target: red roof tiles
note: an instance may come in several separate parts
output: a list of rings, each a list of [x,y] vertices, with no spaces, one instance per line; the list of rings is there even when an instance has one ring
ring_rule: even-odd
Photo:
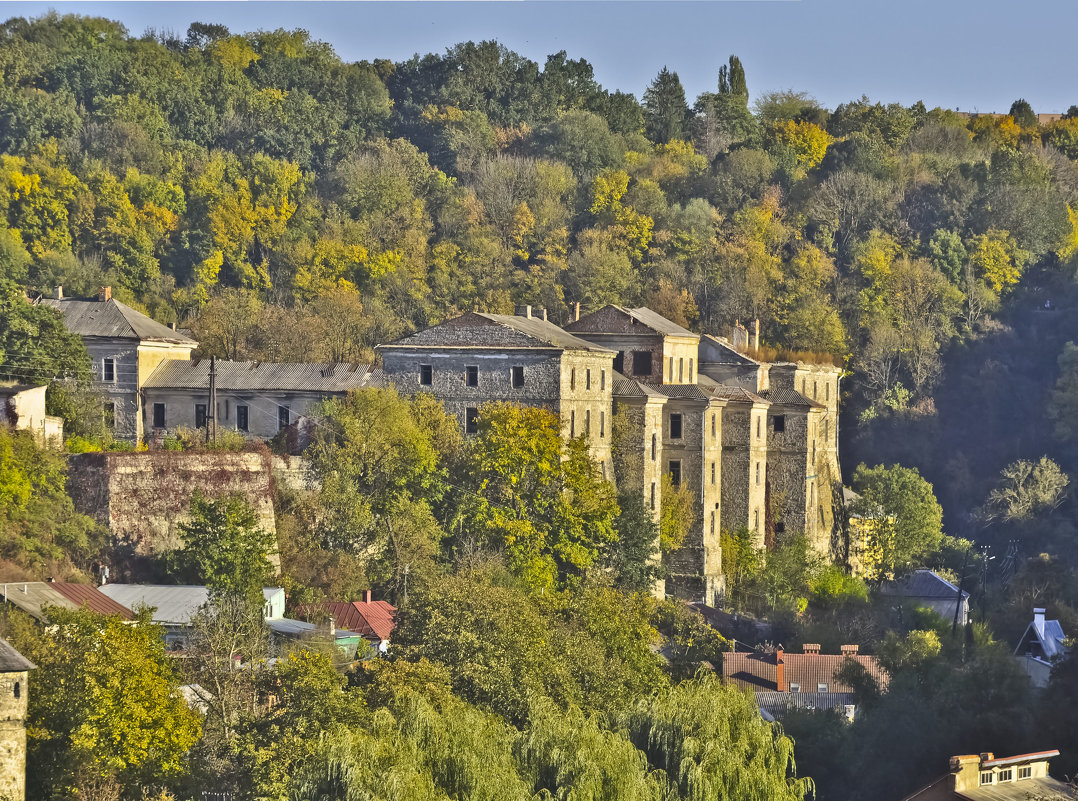
[[[777,654],[760,652],[744,653],[723,653],[723,679],[743,688],[758,691],[790,691],[790,685],[799,685],[800,692],[817,692],[821,684],[827,686],[827,692],[834,693],[852,692],[854,688],[836,679],[836,674],[848,658],[860,663],[884,688],[888,682],[888,674],[879,666],[875,657],[859,655],[850,656],[827,654],[802,654],[778,652],[782,654],[784,678],[782,687],[778,687]]]
[[[336,626],[362,634],[365,638],[388,641],[395,626],[394,616],[397,609],[385,601],[358,601],[354,602],[330,602],[306,605],[298,610],[299,617],[304,620],[326,613],[332,615]]]

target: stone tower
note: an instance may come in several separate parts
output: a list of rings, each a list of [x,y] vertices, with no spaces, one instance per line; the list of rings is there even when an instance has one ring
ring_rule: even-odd
[[[0,798],[12,801],[24,801],[26,792],[26,734],[28,671],[37,667],[12,647],[7,641],[0,639]]]

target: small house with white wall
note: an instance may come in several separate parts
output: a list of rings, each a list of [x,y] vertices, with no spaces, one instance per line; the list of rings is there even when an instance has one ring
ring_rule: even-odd
[[[1045,620],[1045,608],[1035,608],[1033,620],[1029,624],[1019,641],[1014,653],[1035,687],[1042,688],[1048,684],[1053,663],[1066,657],[1068,652],[1065,643],[1065,636],[1059,620]]]

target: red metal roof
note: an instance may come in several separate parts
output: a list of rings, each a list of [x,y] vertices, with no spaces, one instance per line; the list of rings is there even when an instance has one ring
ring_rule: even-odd
[[[388,640],[395,626],[394,616],[397,609],[385,601],[373,601],[367,602],[357,601],[355,602],[329,602],[307,605],[297,610],[299,617],[304,620],[327,613],[334,617],[335,626],[359,633],[368,639]]]
[[[118,615],[126,619],[133,619],[133,613],[128,609],[99,591],[97,587],[90,585],[65,582],[50,582],[48,586],[79,607],[83,607],[99,614],[108,615]]]

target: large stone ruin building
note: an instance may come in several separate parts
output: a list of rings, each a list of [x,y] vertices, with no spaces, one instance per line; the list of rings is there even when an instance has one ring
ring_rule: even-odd
[[[692,490],[696,522],[682,547],[668,556],[665,593],[712,603],[723,589],[720,532],[746,528],[760,547],[788,534],[804,532],[819,553],[830,555],[834,519],[831,502],[834,483],[840,481],[837,442],[840,368],[827,364],[756,361],[739,352],[726,339],[693,333],[646,308],[630,309],[609,305],[561,328],[548,321],[544,312],[522,306],[514,316],[472,312],[381,347],[384,380],[406,393],[430,392],[443,401],[468,435],[475,432],[479,406],[490,399],[545,407],[559,415],[566,435],[587,437],[604,477],[641,493],[657,520],[662,504],[662,475]]]

